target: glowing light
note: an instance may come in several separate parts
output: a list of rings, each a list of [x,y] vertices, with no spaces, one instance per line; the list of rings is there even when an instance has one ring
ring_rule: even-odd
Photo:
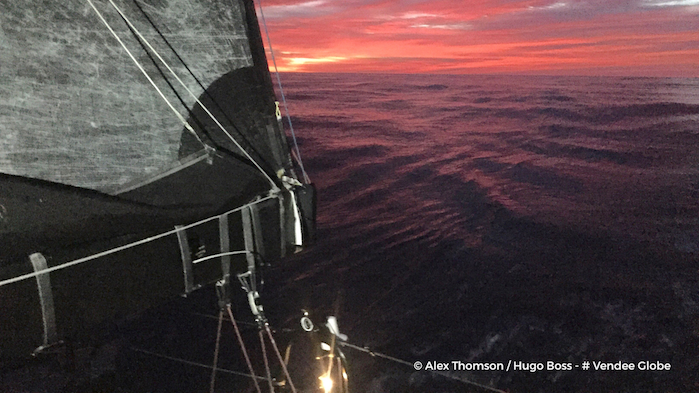
[[[330,56],[332,57],[314,58],[290,58],[289,61],[290,65],[301,65],[319,63],[337,62],[339,61],[346,60],[346,57],[340,57]]]
[[[266,18],[274,19],[292,16],[313,16],[319,14],[322,7],[328,3],[324,0],[315,0],[313,1],[309,1],[296,4],[284,5],[271,5],[264,8],[264,13]]]
[[[563,8],[567,6],[567,3],[563,2],[559,2],[555,3],[545,7],[543,8],[550,9],[554,9]]]
[[[435,14],[422,13],[416,12],[409,12],[402,15],[403,20],[404,19],[409,19],[428,18],[434,18],[439,16]]]
[[[545,6],[540,6],[538,7],[529,5],[528,7],[529,10],[551,10],[564,8],[568,6],[568,4],[564,2],[558,2]]]
[[[415,24],[410,27],[417,28],[443,29],[448,30],[467,30],[471,29],[471,25],[466,23],[446,24],[428,24],[422,23],[424,24]]]
[[[655,1],[647,2],[647,5],[653,7],[662,7],[685,6],[692,6],[699,5],[699,0],[676,0],[672,1],[659,1],[661,2]]]
[[[285,11],[277,19],[268,19],[277,57],[277,64],[281,72],[373,72],[475,74],[505,73],[592,75],[697,76],[697,29],[691,29],[699,12],[699,0],[628,0],[622,8],[614,2],[559,0],[470,2],[468,8],[450,1],[392,1],[276,0],[271,11]]]
[[[318,378],[321,382],[321,386],[324,390],[327,393],[328,393],[332,390],[333,386],[333,382],[331,378],[327,376],[322,376]]]

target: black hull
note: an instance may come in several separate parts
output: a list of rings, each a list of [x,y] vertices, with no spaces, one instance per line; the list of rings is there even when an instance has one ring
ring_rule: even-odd
[[[36,272],[28,256],[38,252],[46,259],[48,269],[120,247],[127,248],[51,272],[49,289],[54,305],[56,338],[80,341],[90,326],[133,314],[221,279],[224,274],[223,264],[230,264],[231,274],[246,272],[250,264],[249,255],[241,254],[213,257],[222,252],[246,249],[242,210],[236,208],[267,194],[269,183],[252,168],[233,159],[215,155],[211,163],[203,160],[156,181],[116,196],[112,196],[89,190],[9,175],[0,176],[0,203],[3,207],[3,218],[0,224],[0,247],[3,251],[0,263],[0,281]],[[0,287],[0,356],[5,359],[29,356],[36,349],[46,344],[45,310],[42,306],[36,276]],[[285,191],[254,205],[252,237],[248,237],[256,259],[272,262],[295,250],[293,230],[287,222],[294,222],[290,191]],[[184,270],[183,257],[195,261],[189,273]],[[198,223],[194,226],[176,232],[174,227]],[[130,247],[135,242],[158,236],[162,237]],[[304,227],[307,234],[310,228],[306,218]],[[146,195],[151,204],[143,203]]]

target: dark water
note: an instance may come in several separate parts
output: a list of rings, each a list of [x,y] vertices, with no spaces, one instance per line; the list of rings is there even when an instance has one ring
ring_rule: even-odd
[[[677,79],[389,75],[284,74],[283,80],[308,172],[319,187],[319,243],[309,253],[273,270],[270,282],[284,283],[268,292],[271,303],[280,308],[308,307],[336,314],[350,341],[409,361],[468,362],[568,362],[579,365],[583,360],[613,362],[659,361],[671,364],[671,371],[511,371],[507,372],[461,371],[451,375],[514,392],[593,391],[692,391],[699,385],[699,79]],[[441,378],[347,349],[353,378],[359,392],[464,391],[467,385],[439,385]]]
[[[274,328],[295,325],[296,310],[304,308],[318,315],[336,315],[350,342],[410,362],[558,362],[581,366],[583,361],[670,363],[670,371],[543,370],[539,371],[451,371],[446,374],[510,392],[682,392],[699,390],[699,79],[586,78],[472,76],[285,74],[281,75],[307,170],[319,191],[319,241],[312,249],[268,271],[263,301]],[[116,364],[117,372],[98,378],[97,391],[136,392],[208,392],[209,371],[118,349],[140,347],[210,365],[217,321],[187,314],[185,305],[175,312],[157,310],[122,331],[121,338],[97,349],[109,370]],[[353,392],[481,392],[485,390],[346,348]],[[240,357],[231,329],[227,329],[220,366],[235,368],[229,359]],[[222,375],[216,391],[247,391]],[[51,372],[38,372],[35,379],[52,377]],[[100,364],[87,367],[99,375]]]

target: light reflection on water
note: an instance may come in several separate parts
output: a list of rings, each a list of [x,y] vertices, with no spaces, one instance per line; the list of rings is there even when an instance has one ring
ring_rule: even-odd
[[[695,101],[698,81],[656,79],[283,74],[307,169],[319,188],[319,244],[308,253],[274,271],[278,280],[293,279],[271,295],[286,308],[315,307],[334,313],[341,302],[340,321],[352,338],[409,360],[500,360],[515,357],[544,361],[553,357],[640,357],[674,358],[678,353],[662,339],[689,344],[694,339],[689,329],[662,330],[667,323],[684,326],[698,320],[699,286],[693,278],[699,253],[699,155],[699,107]],[[356,356],[360,390],[382,392],[424,388],[432,383],[403,370]],[[546,375],[485,374],[471,375],[475,380],[518,391],[580,390],[581,375],[569,372],[554,382]],[[699,372],[694,366],[679,367],[676,373],[620,382],[603,376],[591,381],[592,388],[681,386]]]

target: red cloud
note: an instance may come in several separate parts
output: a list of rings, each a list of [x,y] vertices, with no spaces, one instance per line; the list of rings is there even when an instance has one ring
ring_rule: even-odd
[[[282,0],[264,0],[265,12],[280,71],[318,72],[478,73],[525,73],[684,76],[699,76],[699,31],[695,28],[699,10],[682,2],[660,2],[651,0],[633,5],[595,0],[582,4],[564,1],[533,1],[507,2],[487,0],[469,2],[468,6],[456,1],[414,2],[410,7],[399,1],[348,0],[343,2],[327,0],[294,1]]]

